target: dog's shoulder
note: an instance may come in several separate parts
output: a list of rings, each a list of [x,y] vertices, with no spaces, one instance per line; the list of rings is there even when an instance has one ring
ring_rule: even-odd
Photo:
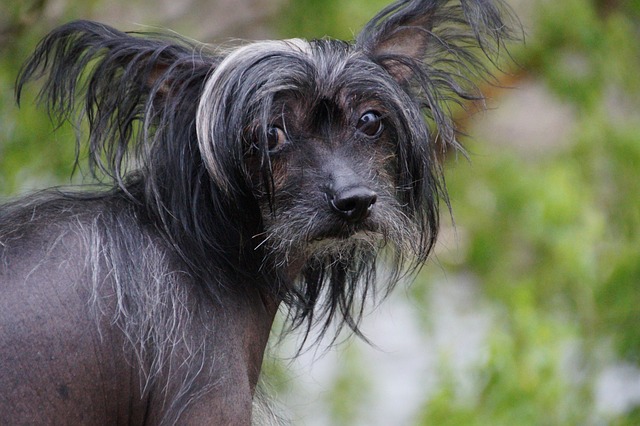
[[[107,244],[127,240],[127,242],[137,241],[148,246],[160,239],[152,237],[156,232],[152,226],[141,226],[142,221],[134,202],[115,192],[74,193],[57,190],[46,190],[0,205],[0,281],[15,280],[23,281],[35,272],[34,266],[50,271],[62,271],[72,279],[81,280],[80,274],[86,274],[92,261],[97,260]],[[135,248],[131,248],[130,252],[135,253]],[[138,226],[125,226],[134,224]]]
[[[84,191],[76,188],[66,190],[55,188],[50,188],[0,204],[0,246],[7,245],[9,241],[19,240],[23,242],[32,238],[45,238],[45,234],[65,234],[69,231],[78,231],[91,225],[105,226],[109,221],[125,220],[140,221],[140,203],[136,203],[133,198],[128,196],[121,191],[109,190]]]

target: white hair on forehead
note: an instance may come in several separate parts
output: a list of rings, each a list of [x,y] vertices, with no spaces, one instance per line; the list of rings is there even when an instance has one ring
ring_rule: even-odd
[[[208,78],[205,83],[197,110],[196,117],[196,128],[199,147],[207,168],[212,177],[219,183],[223,184],[228,180],[215,165],[215,158],[221,148],[213,139],[213,127],[215,122],[213,118],[221,114],[222,103],[215,101],[220,98],[224,89],[224,82],[229,73],[233,72],[235,66],[245,62],[250,62],[263,56],[273,53],[300,53],[311,56],[311,46],[306,40],[295,38],[286,40],[270,40],[251,43],[231,51],[222,61]]]

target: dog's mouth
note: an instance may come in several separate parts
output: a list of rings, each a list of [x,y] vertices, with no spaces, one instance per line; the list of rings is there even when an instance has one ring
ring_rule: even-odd
[[[308,237],[308,242],[317,242],[327,240],[347,240],[365,235],[370,236],[378,233],[379,227],[372,221],[364,221],[366,222],[351,223],[345,222],[334,224],[315,230],[315,232]]]

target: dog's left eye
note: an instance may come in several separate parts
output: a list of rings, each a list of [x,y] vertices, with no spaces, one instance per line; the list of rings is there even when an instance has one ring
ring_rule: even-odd
[[[378,112],[374,111],[368,111],[360,117],[357,125],[357,129],[361,132],[370,137],[376,137],[381,134],[383,129],[383,125],[381,116]]]
[[[285,144],[287,140],[285,132],[279,127],[275,126],[271,126],[267,131],[267,145],[269,151],[277,151]]]

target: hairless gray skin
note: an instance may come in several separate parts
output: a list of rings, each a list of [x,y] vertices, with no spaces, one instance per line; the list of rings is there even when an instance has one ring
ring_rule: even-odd
[[[130,348],[132,343],[122,330],[114,324],[117,299],[108,266],[101,267],[99,288],[94,294],[88,283],[92,283],[91,270],[85,262],[88,253],[93,249],[84,238],[99,229],[87,229],[101,212],[110,209],[95,201],[90,205],[68,206],[62,212],[58,201],[54,212],[39,204],[36,217],[24,218],[29,223],[19,227],[15,240],[3,234],[2,297],[0,301],[0,361],[0,424],[76,425],[121,424],[250,424],[251,400],[259,373],[262,358],[276,306],[265,307],[258,290],[234,296],[229,294],[220,302],[224,309],[200,300],[198,292],[187,288],[194,283],[179,278],[155,283],[187,287],[183,290],[168,289],[182,306],[158,306],[176,311],[176,325],[187,340],[173,343],[159,372],[146,383],[151,353],[138,353]],[[152,248],[154,236],[131,227],[126,229],[139,250],[147,250],[146,267],[165,271],[180,264],[160,243]],[[90,300],[96,297],[101,299],[99,309]],[[182,309],[190,311],[188,321]],[[159,327],[171,326],[161,321]],[[199,369],[196,375],[188,369]]]
[[[413,0],[395,2],[373,18],[352,44],[332,39],[253,42],[229,51],[216,50],[172,36],[121,32],[97,23],[78,20],[56,29],[42,41],[19,75],[17,98],[26,82],[43,77],[40,100],[57,121],[86,118],[89,170],[104,179],[101,189],[47,190],[0,206],[0,425],[173,425],[249,425],[252,421],[252,403],[271,326],[278,309],[285,309],[290,326],[308,336],[313,326],[323,334],[331,323],[359,332],[363,302],[379,282],[385,294],[402,278],[418,270],[426,260],[437,237],[439,200],[448,200],[438,159],[444,146],[459,146],[447,103],[482,99],[472,81],[487,75],[485,55],[492,59],[511,35],[503,20],[510,16],[498,0]],[[376,268],[377,259],[384,259],[386,268]]]

